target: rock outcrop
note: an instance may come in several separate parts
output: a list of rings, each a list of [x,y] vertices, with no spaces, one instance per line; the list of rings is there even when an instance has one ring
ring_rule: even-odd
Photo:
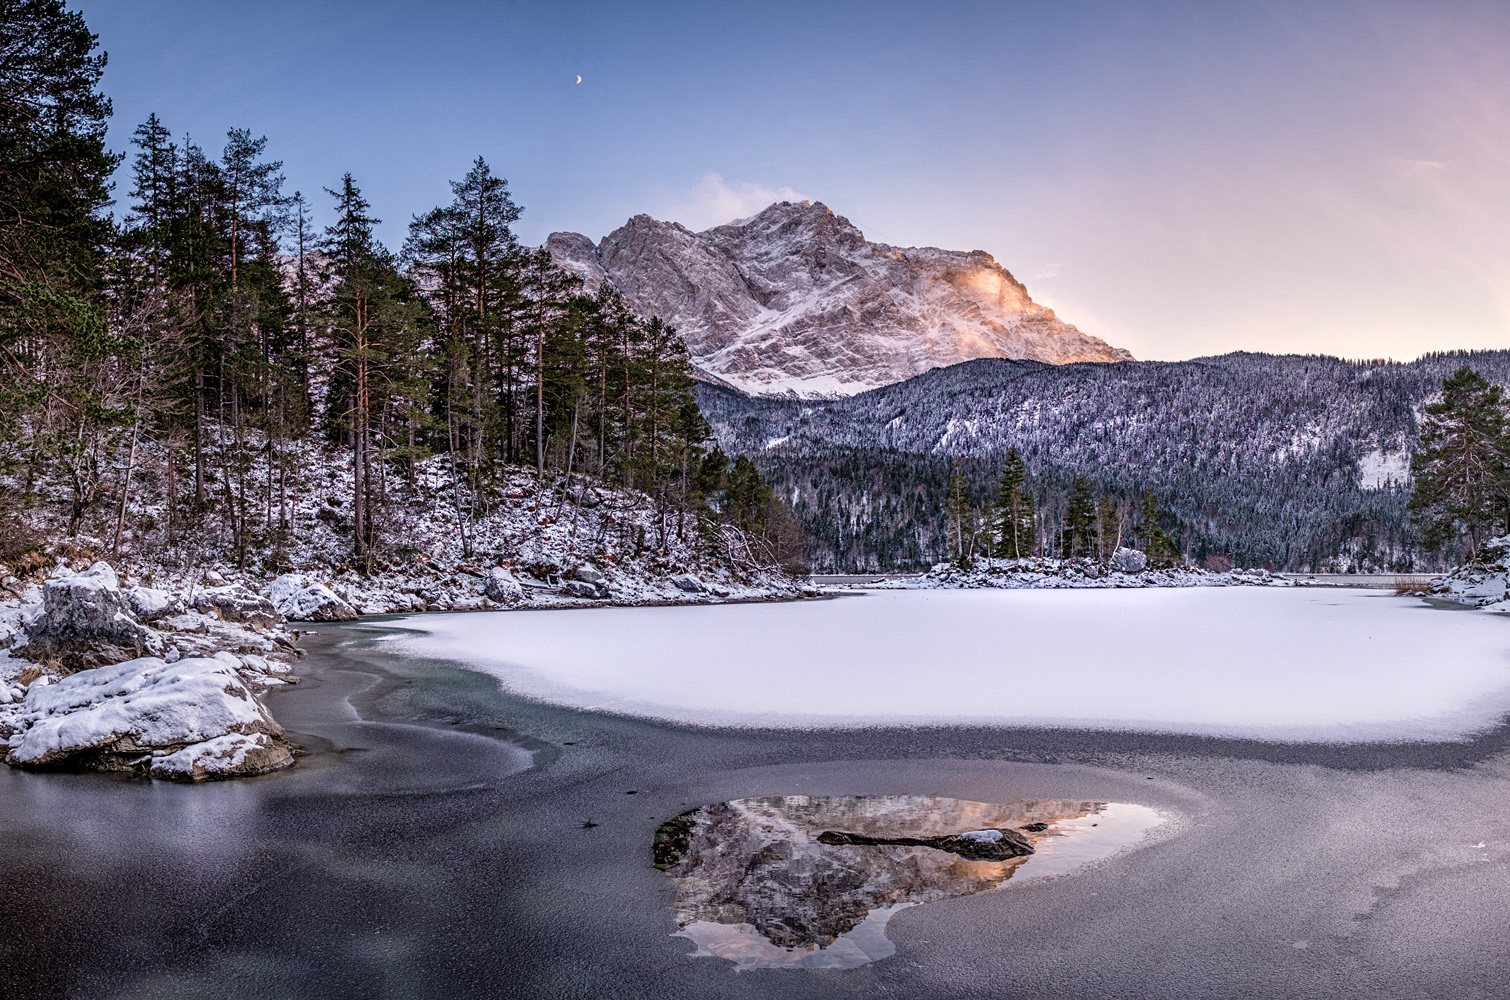
[[[596,244],[578,233],[552,233],[545,245],[559,266],[582,277],[589,292],[607,284],[617,289],[637,311],[674,324],[697,367],[711,380],[756,394],[818,398],[848,395],[908,379],[925,371],[977,358],[1029,359],[1056,364],[1131,360],[1131,355],[1059,319],[1052,310],[1033,301],[1024,286],[986,252],[897,247],[868,242],[858,228],[820,203],[780,202],[752,217],[698,233],[640,214]]]
[[[281,623],[280,613],[269,598],[262,597],[243,586],[234,584],[208,588],[197,592],[194,596],[194,609],[203,614],[212,614],[219,619],[246,625],[259,629],[271,628]]]
[[[926,837],[893,836],[881,837],[837,831],[825,831],[815,838],[818,843],[828,846],[883,846],[926,847],[958,855],[969,860],[1001,861],[1027,856],[1035,852],[1029,840],[1013,829],[992,828],[945,835]],[[1043,829],[1047,824],[1033,824]]]

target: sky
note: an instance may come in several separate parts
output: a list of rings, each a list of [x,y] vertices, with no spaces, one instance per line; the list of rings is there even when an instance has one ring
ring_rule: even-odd
[[[269,156],[283,161],[288,184],[316,201],[349,170],[371,202],[387,244],[401,245],[410,216],[451,200],[448,185],[482,155],[525,209],[517,231],[531,245],[560,229],[599,238],[640,212],[700,229],[752,214],[776,199],[819,200],[882,243],[986,250],[1064,319],[1144,359],[1174,360],[1239,350],[1408,359],[1437,349],[1510,348],[1510,4],[1438,2],[1168,3],[572,3],[199,0],[73,0],[110,56],[102,87],[115,103],[111,148],[127,152],[132,129],[154,111],[173,131],[217,151],[232,126],[267,136]]]

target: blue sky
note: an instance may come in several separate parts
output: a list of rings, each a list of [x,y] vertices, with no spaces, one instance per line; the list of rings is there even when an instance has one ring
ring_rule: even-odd
[[[448,185],[481,153],[526,207],[519,233],[531,244],[560,229],[600,237],[639,211],[702,228],[753,212],[781,196],[820,200],[879,241],[988,251],[1069,321],[1144,358],[1184,358],[1239,349],[1407,358],[1441,348],[1510,346],[1510,5],[1469,3],[1112,3],[718,4],[207,2],[200,0],[82,0],[75,2],[111,56],[103,87],[115,102],[114,147],[152,110],[171,128],[217,150],[230,126],[265,134],[294,187],[317,196],[349,169],[372,202],[389,245],[399,245],[410,216],[449,199]]]

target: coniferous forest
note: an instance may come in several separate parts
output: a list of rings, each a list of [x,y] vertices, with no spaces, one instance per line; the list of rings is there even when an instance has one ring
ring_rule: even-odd
[[[714,446],[696,401],[686,350],[672,328],[632,313],[611,291],[595,297],[513,233],[522,209],[483,158],[459,167],[452,200],[412,219],[403,246],[387,247],[374,235],[380,210],[363,196],[358,173],[347,173],[319,192],[289,191],[266,138],[232,126],[216,149],[181,136],[155,114],[137,127],[125,153],[106,149],[111,104],[98,88],[106,60],[81,17],[56,0],[5,3],[0,39],[0,442],[0,558],[15,557],[47,535],[83,536],[109,553],[146,554],[170,566],[209,546],[223,560],[277,563],[293,529],[288,484],[313,454],[333,455],[350,480],[350,565],[361,569],[404,545],[403,526],[389,516],[387,499],[428,459],[443,459],[463,540],[507,466],[531,468],[539,478],[586,475],[646,493],[685,536],[705,517],[723,520],[773,539],[772,555],[789,560],[800,539],[751,464],[732,465]]]
[[[1033,529],[1019,528],[1016,544],[1045,555],[1093,554],[1116,537],[1141,540],[1147,523],[1154,550],[1218,569],[1234,565],[1292,571],[1415,571],[1445,568],[1473,555],[1473,539],[1428,529],[1411,516],[1410,468],[1428,406],[1452,372],[1468,364],[1489,383],[1510,383],[1510,352],[1453,352],[1402,363],[1240,353],[1185,362],[1134,362],[1056,366],[1027,361],[983,360],[956,365],[846,399],[813,401],[749,398],[712,385],[701,388],[702,405],[726,450],[748,452],[812,537],[809,559],[814,568],[848,570],[911,569],[958,555],[961,540],[995,517],[994,543],[1001,546],[1002,472],[1018,454],[1024,464],[1016,488],[1033,509]]]

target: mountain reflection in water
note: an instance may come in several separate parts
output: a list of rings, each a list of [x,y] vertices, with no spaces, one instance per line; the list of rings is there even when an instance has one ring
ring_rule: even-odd
[[[699,946],[692,956],[734,960],[736,971],[762,967],[851,968],[891,955],[896,950],[883,930],[891,915],[901,908],[995,889],[1024,869],[1020,878],[1062,873],[1136,842],[1164,817],[1148,807],[1121,803],[1045,799],[996,804],[927,796],[776,796],[736,800],[700,807],[661,828],[683,852],[665,870],[677,881],[676,932]],[[973,860],[933,846],[836,843],[835,832],[872,840],[939,838],[947,844],[965,832],[994,830],[1025,839],[1035,853],[1001,860]]]

